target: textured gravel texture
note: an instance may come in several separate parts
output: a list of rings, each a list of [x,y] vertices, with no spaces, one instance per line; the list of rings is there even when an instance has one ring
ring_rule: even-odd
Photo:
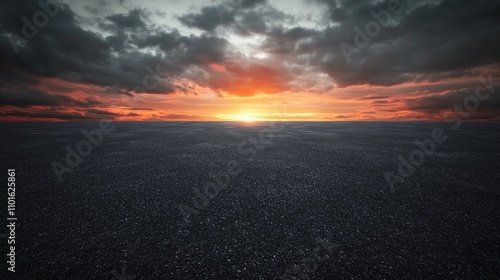
[[[17,237],[16,277],[3,279],[130,279],[141,279],[279,279],[288,269],[288,279],[398,279],[500,279],[500,177],[498,165],[500,154],[500,125],[496,123],[466,123],[454,132],[450,124],[429,122],[415,123],[380,122],[298,123],[251,123],[180,122],[176,123],[115,123],[116,128],[69,174],[63,175],[63,182],[59,182],[51,164],[55,161],[65,163],[66,146],[76,148],[78,142],[86,139],[81,130],[99,128],[99,123],[1,123],[2,170],[16,169]],[[398,155],[407,158],[417,147],[412,141],[430,138],[433,128],[443,128],[448,137],[403,184],[398,184],[392,193],[384,175],[387,170],[397,174]],[[197,198],[195,188],[203,193],[206,185],[215,186],[210,174],[228,174],[229,185],[211,197]],[[0,275],[6,275],[6,242],[0,242],[4,259]],[[189,222],[185,222],[179,208],[193,207]],[[0,193],[2,208],[6,209],[6,190]],[[228,164],[238,167],[238,172],[228,173]],[[318,240],[325,241],[332,246],[324,246]]]

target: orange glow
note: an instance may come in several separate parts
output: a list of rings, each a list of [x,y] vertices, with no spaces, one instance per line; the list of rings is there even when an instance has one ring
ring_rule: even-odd
[[[237,114],[221,115],[218,117],[224,120],[238,121],[243,122],[251,123],[257,121],[261,121],[265,119],[263,119],[257,115],[253,113],[240,113],[242,114]]]
[[[63,121],[111,119],[122,121],[232,121],[247,123],[263,121],[323,121],[394,120],[442,120],[443,112],[431,114],[422,111],[410,110],[405,107],[405,100],[424,97],[432,94],[436,96],[445,92],[430,92],[433,88],[441,85],[437,83],[416,84],[410,83],[390,87],[354,86],[347,88],[337,88],[330,93],[295,92],[281,92],[282,83],[274,70],[262,66],[254,66],[247,68],[232,69],[233,73],[240,71],[240,75],[220,81],[221,94],[206,87],[202,87],[188,80],[179,80],[178,84],[196,90],[195,94],[186,93],[160,94],[145,93],[129,95],[116,93],[111,95],[106,87],[92,86],[76,82],[63,81],[59,79],[43,79],[34,89],[46,92],[62,100],[59,106],[36,106],[20,108],[15,106],[3,106],[2,111],[15,112],[10,116],[0,116],[2,121]],[[464,87],[464,80],[446,81],[446,84],[459,88]],[[224,72],[229,66],[213,64],[209,67]],[[58,113],[67,118],[58,118]],[[43,113],[48,117],[40,117]]]
[[[224,65],[212,63],[213,64],[209,64],[209,67],[212,69],[222,71],[226,69]]]

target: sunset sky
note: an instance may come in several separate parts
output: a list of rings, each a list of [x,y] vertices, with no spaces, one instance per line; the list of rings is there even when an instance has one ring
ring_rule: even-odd
[[[460,104],[479,87],[481,91],[487,91],[479,78],[499,80],[500,74],[500,1],[432,0],[427,1],[279,0],[196,1],[192,0],[92,0],[86,1],[68,0],[57,2],[58,7],[45,2],[2,0],[0,7],[0,121],[69,121],[110,119],[127,121],[152,120],[229,120],[242,121],[265,120],[441,120],[450,114],[455,103]],[[482,101],[469,120],[500,120],[500,91],[496,90],[488,99]]]

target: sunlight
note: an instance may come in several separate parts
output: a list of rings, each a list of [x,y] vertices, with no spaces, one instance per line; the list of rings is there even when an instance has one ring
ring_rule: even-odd
[[[248,122],[246,123],[251,123],[257,120],[257,118],[251,115],[246,114],[244,115],[239,115],[235,117],[235,120],[239,121]]]
[[[235,121],[250,123],[251,123],[262,120],[254,114],[252,113],[241,113],[243,114],[239,114],[228,116],[228,119]]]

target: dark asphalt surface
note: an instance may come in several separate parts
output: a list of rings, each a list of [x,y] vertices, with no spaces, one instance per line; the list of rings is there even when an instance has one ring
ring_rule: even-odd
[[[336,123],[280,123],[273,127],[266,123],[242,123],[176,122],[170,123],[115,123],[115,130],[104,138],[60,183],[51,165],[55,161],[65,163],[67,145],[74,148],[85,138],[81,129],[93,130],[99,127],[99,123],[1,123],[1,166],[5,182],[8,168],[16,168],[17,245],[15,277],[7,273],[6,238],[1,239],[2,269],[0,279],[132,279],[121,275],[122,271],[136,279],[278,279],[288,270],[288,280],[306,276],[312,279],[500,279],[500,175],[498,166],[500,155],[500,123],[467,123],[454,132],[450,124],[433,122],[411,123],[384,122]],[[398,184],[392,193],[384,175],[388,170],[397,173],[398,156],[407,157],[417,147],[412,141],[430,138],[433,128],[443,128],[448,137],[403,184]],[[227,186],[211,197],[196,197],[197,189],[203,194],[207,185],[216,186],[210,174],[229,180]],[[2,209],[6,209],[6,188],[0,193]],[[190,213],[189,222],[184,222],[180,205]],[[328,241],[325,247],[318,240]]]

